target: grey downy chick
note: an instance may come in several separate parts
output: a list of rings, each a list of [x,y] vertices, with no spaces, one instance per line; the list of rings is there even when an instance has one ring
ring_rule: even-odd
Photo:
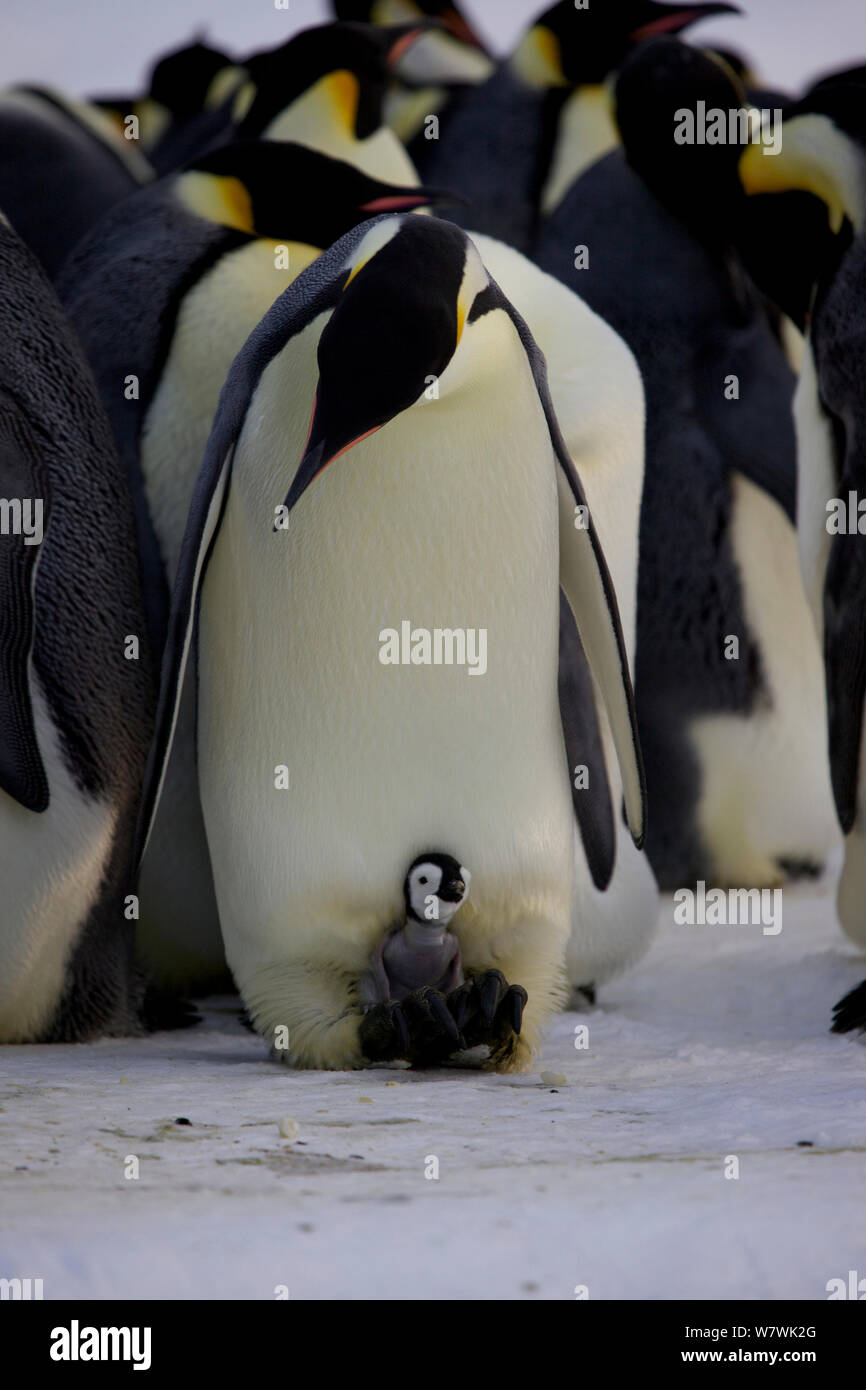
[[[388,999],[401,1000],[414,991],[427,985],[445,994],[464,982],[458,939],[449,931],[449,925],[469,894],[471,874],[450,855],[434,852],[419,855],[409,868],[403,885],[406,913],[403,925],[385,934],[360,982],[360,998],[365,1008]]]

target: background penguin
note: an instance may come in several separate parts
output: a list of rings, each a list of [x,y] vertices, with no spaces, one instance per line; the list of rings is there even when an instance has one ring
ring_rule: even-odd
[[[185,520],[221,388],[235,354],[276,297],[320,253],[350,227],[378,212],[428,205],[435,194],[416,187],[404,188],[374,180],[351,166],[289,143],[248,141],[226,146],[124,205],[122,216],[105,218],[70,264],[61,284],[62,298],[91,363],[118,441],[135,501],[150,628],[155,649],[161,650]],[[199,990],[218,985],[224,976],[224,958],[198,801],[194,762],[193,712],[190,706],[152,848],[142,872],[140,941],[153,972],[163,982]],[[131,375],[137,379],[137,395],[131,401],[123,387]]]
[[[0,482],[5,521],[0,531],[0,875],[3,902],[0,917],[0,1040],[5,1041],[81,1041],[101,1034],[142,1032],[143,985],[133,966],[132,838],[151,733],[156,691],[137,572],[134,518],[109,427],[75,336],[38,264],[4,219],[0,219]],[[42,505],[41,531],[18,532],[6,522],[16,501],[36,519]]]
[[[12,88],[0,94],[0,206],[17,232],[33,251],[50,277],[55,278],[71,249],[109,208],[131,195],[154,176],[144,157],[113,133],[110,123],[98,110],[52,92],[26,88]]]
[[[674,144],[674,112],[706,99],[707,108],[735,109],[741,102],[731,74],[704,54],[671,40],[658,40],[632,55],[617,82],[617,110],[625,150],[611,153],[584,173],[541,233],[537,261],[576,288],[628,341],[640,363],[647,395],[647,453],[641,522],[636,693],[651,805],[647,851],[662,887],[676,887],[696,878],[750,885],[780,882],[785,863],[820,865],[834,838],[825,758],[818,731],[824,718],[820,667],[800,582],[794,528],[795,460],[790,408],[793,381],[760,302],[730,246],[742,195],[736,180],[737,146]],[[575,270],[574,246],[589,247],[589,269]],[[740,397],[724,397],[731,373],[738,378]]]
[[[737,11],[730,4],[676,5],[649,0],[626,0],[616,6],[594,4],[578,10],[572,0],[559,0],[533,23],[513,54],[486,81],[454,98],[443,115],[438,141],[419,137],[409,150],[423,178],[443,183],[471,199],[472,213],[452,215],[453,221],[499,238],[524,251],[530,251],[540,210],[550,214],[580,171],[618,142],[608,97],[602,85],[633,45],[659,32],[676,32],[706,17]]]
[[[94,97],[92,102],[111,115],[120,129],[129,114],[138,118],[141,146],[158,172],[163,173],[177,165],[176,150],[179,139],[185,138],[192,123],[221,106],[243,79],[245,74],[226,53],[197,39],[159,59],[152,70],[146,95],[124,97]]]
[[[420,24],[399,25],[385,30],[364,24],[331,23],[303,30],[278,47],[253,54],[243,61],[244,83],[218,107],[179,132],[171,154],[177,166],[233,138],[291,140],[352,163],[371,175],[402,183],[417,183],[416,171],[398,138],[382,124],[384,100],[392,67],[424,32]]]
[[[385,121],[406,145],[421,131],[428,116],[437,114],[463,86],[480,83],[490,76],[494,62],[481,38],[459,10],[447,0],[335,0],[333,7],[337,19],[364,22],[385,26],[427,18],[436,20],[440,26],[426,33],[396,65],[385,105]]]
[[[574,608],[590,661],[604,691],[619,754],[631,825],[642,834],[643,798],[626,658],[610,581],[592,526],[574,528],[574,509],[586,501],[556,425],[537,348],[463,233],[434,219],[401,217],[361,226],[324,254],[272,308],[232,366],[196,490],[179,569],[143,829],[146,834],[174,721],[193,614],[199,610],[198,665],[200,781],[228,958],[250,1012],[265,1037],[278,1022],[289,1026],[289,1064],[340,1067],[362,1065],[356,986],[376,941],[399,913],[403,864],[426,843],[447,842],[473,869],[473,897],[461,910],[461,955],[468,978],[495,969],[530,995],[521,1033],[489,1034],[493,1066],[525,1067],[545,1015],[562,997],[562,959],[569,927],[573,818],[556,691],[560,582]],[[377,658],[377,629],[408,612],[425,622],[484,622],[490,635],[490,670],[477,680],[454,666],[387,670]],[[371,508],[390,539],[373,557],[364,518]],[[274,763],[290,767],[291,792],[275,792]],[[432,373],[439,398],[423,399]]]
[[[744,154],[739,169],[746,189],[757,194],[801,198],[798,208],[823,208],[823,237],[817,237],[811,220],[801,241],[797,224],[787,230],[796,254],[787,262],[791,278],[799,271],[802,285],[797,297],[809,296],[808,337],[795,402],[799,468],[798,524],[800,556],[807,593],[824,655],[830,764],[837,816],[847,841],[837,900],[840,920],[846,933],[860,945],[866,944],[866,788],[864,781],[863,701],[866,694],[866,621],[866,541],[858,529],[851,531],[850,502],[854,494],[854,525],[859,526],[858,500],[866,495],[866,112],[866,69],[833,74],[816,85],[785,115],[781,152],[764,171],[750,152]],[[844,518],[841,524],[831,516],[833,499],[842,499]]]

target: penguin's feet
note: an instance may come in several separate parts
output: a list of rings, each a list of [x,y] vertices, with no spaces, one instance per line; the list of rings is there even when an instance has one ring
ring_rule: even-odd
[[[489,1046],[492,1057],[501,1058],[512,1050],[521,1030],[523,1013],[528,998],[527,991],[520,985],[508,983],[500,971],[492,969],[473,976],[448,995],[448,1005],[469,1049],[484,1043]]]
[[[369,1061],[407,1060],[419,1068],[438,1065],[454,1052],[465,1050],[467,1046],[442,994],[431,987],[425,986],[412,992],[399,1001],[388,1000],[375,1005],[364,1014],[360,1027],[360,1045],[365,1056]]]

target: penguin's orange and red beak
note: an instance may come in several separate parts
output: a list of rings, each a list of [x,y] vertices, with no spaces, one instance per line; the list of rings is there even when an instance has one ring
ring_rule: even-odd
[[[636,42],[667,34],[675,34],[702,19],[729,13],[738,14],[742,12],[739,6],[718,0],[711,3],[685,6],[659,3],[652,6],[654,13],[651,17],[631,31],[629,38]]]

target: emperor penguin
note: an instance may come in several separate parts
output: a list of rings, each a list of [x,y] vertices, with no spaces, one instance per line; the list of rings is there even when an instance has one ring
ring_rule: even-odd
[[[143,1031],[144,988],[132,958],[136,905],[133,865],[133,837],[156,704],[156,669],[151,657],[138,577],[133,513],[107,419],[75,335],[38,263],[4,218],[0,218],[0,710],[0,1042],[64,1042]]]
[[[174,148],[182,132],[186,132],[194,121],[221,106],[243,80],[244,72],[228,54],[198,39],[161,57],[151,71],[147,91],[138,95],[92,97],[91,102],[109,115],[122,133],[130,116],[134,116],[138,127],[137,136],[141,148],[161,173],[173,166]]]
[[[866,945],[866,780],[864,774],[863,705],[866,692],[866,519],[866,361],[866,69],[832,74],[814,86],[787,114],[783,124],[780,154],[763,168],[751,149],[743,153],[739,169],[746,190],[755,196],[800,197],[798,208],[823,210],[823,237],[817,237],[812,219],[801,242],[797,223],[785,229],[798,254],[792,258],[804,283],[797,297],[809,301],[805,352],[794,404],[799,476],[797,515],[800,560],[812,615],[823,652],[827,699],[827,737],[836,813],[845,838],[845,856],[836,902],[844,931],[861,946]]]
[[[573,808],[558,697],[559,593],[564,590],[610,716],[632,834],[644,835],[644,792],[627,658],[613,589],[583,489],[556,422],[541,353],[463,231],[435,219],[403,215],[360,225],[313,263],[275,304],[240,352],[228,377],[193,499],[178,570],[140,838],[145,844],[171,743],[196,616],[200,788],[228,960],[254,1024],[292,1066],[347,1068],[408,1055],[390,1000],[361,1015],[358,982],[383,934],[399,920],[406,863],[432,843],[472,870],[472,890],[457,927],[463,971],[473,987],[460,1021],[490,1049],[488,1065],[502,1070],[526,1068],[549,1010],[562,1001],[574,871]],[[428,1063],[456,1051],[451,996],[402,1000],[410,1056],[420,1046]],[[516,1020],[513,985],[529,996],[521,1020]]]
[[[791,405],[794,380],[760,299],[732,247],[743,194],[736,178],[740,146],[675,143],[676,111],[736,110],[742,102],[732,73],[703,53],[670,39],[657,39],[636,51],[622,67],[615,91],[623,145],[585,172],[544,227],[536,252],[539,263],[577,290],[629,343],[642,370],[647,399],[646,464],[641,518],[637,621],[636,694],[651,810],[646,850],[662,888],[675,888],[699,878],[722,884],[760,886],[780,883],[788,871],[819,868],[836,839],[822,734],[824,707],[820,662],[800,576],[794,525],[795,453]]]
[[[136,506],[141,560],[152,643],[161,652],[186,516],[222,386],[234,356],[275,299],[315,257],[351,227],[377,213],[426,207],[436,195],[426,189],[388,184],[311,149],[283,142],[247,141],[224,146],[129,201],[118,216],[108,215],[74,256],[59,284],[62,300],[90,360],[121,451]],[[226,969],[196,786],[193,714],[189,704],[149,856],[141,869],[139,939],[144,959],[160,984],[198,992],[220,986]]]
[[[55,279],[68,253],[108,209],[134,193],[153,178],[153,171],[142,154],[115,133],[108,118],[96,108],[49,90],[21,87],[0,92],[0,206],[11,224],[37,257],[49,277]]]
[[[443,113],[440,129],[425,129],[409,150],[422,177],[455,189],[471,201],[471,211],[451,213],[451,220],[530,252],[540,215],[550,215],[581,171],[619,142],[605,83],[632,47],[656,34],[679,32],[703,18],[738,11],[736,6],[724,3],[668,4],[653,0],[623,0],[617,5],[593,4],[579,8],[570,0],[559,0],[532,23],[514,52],[481,84],[462,89]]]
[[[395,65],[384,108],[385,122],[411,150],[411,143],[463,87],[480,83],[491,75],[495,62],[474,27],[450,0],[334,0],[333,9],[337,20],[363,22],[383,26],[428,19],[436,20],[438,26],[427,31]]]

